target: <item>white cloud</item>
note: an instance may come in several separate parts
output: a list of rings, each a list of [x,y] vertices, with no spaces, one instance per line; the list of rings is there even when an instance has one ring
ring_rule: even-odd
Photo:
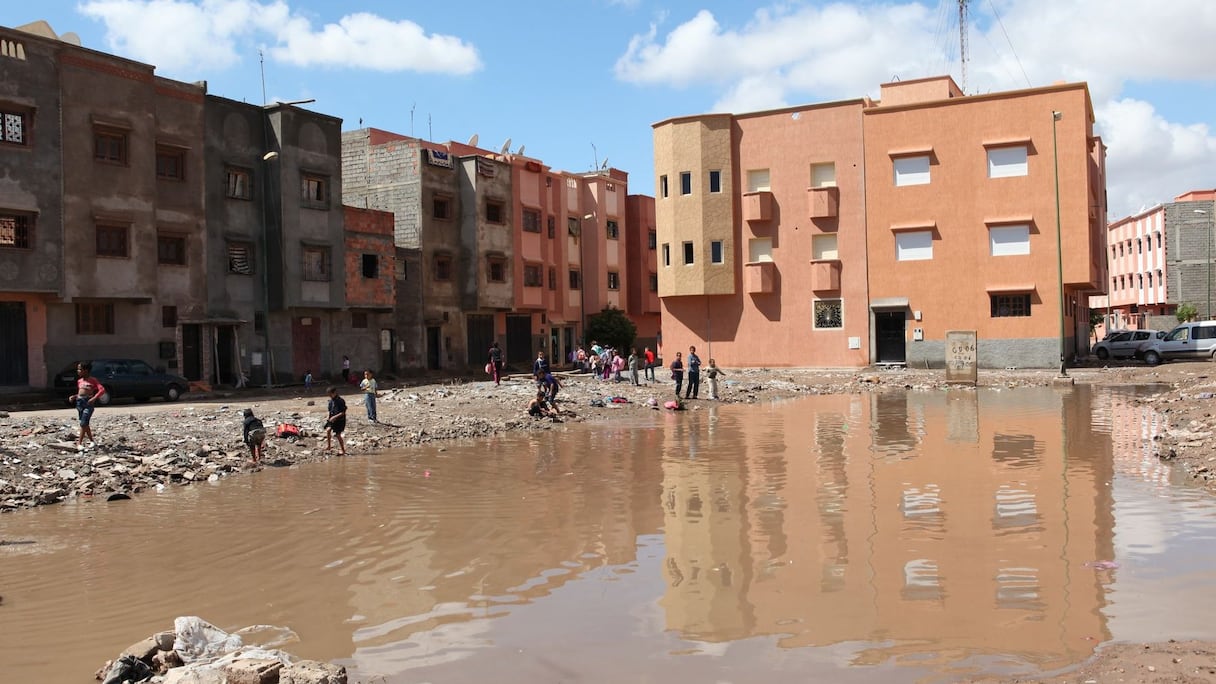
[[[421,26],[408,20],[392,20],[367,13],[353,13],[316,29],[310,20],[292,9],[282,0],[265,3],[249,0],[91,0],[79,5],[80,12],[105,24],[107,45],[117,53],[158,66],[161,71],[175,74],[200,69],[211,71],[231,66],[240,61],[241,44],[256,41],[269,44],[269,57],[293,65],[434,73],[467,74],[482,68],[476,47],[454,36],[427,34]]]
[[[1167,3],[1147,3],[1142,0],[994,0],[1000,21],[991,13],[992,4],[972,3],[967,92],[985,92],[1046,85],[1059,81],[1087,81],[1095,104],[1098,131],[1108,146],[1108,191],[1111,219],[1194,188],[1216,187],[1216,139],[1208,127],[1167,121],[1149,103],[1127,99],[1127,83],[1179,83],[1216,80],[1216,50],[1208,49],[1216,32],[1216,3],[1209,0],[1173,0]],[[711,110],[741,112],[809,102],[877,95],[878,85],[895,77],[909,79],[950,72],[959,80],[957,20],[950,2],[874,2],[810,6],[784,4],[756,11],[743,25],[725,26],[706,9],[661,33],[662,20],[651,25],[646,33],[635,35],[614,66],[617,79],[642,85],[706,88],[718,98]]]

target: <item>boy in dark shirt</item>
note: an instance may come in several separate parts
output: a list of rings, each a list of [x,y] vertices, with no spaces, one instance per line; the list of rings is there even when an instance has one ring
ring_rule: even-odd
[[[327,445],[326,451],[332,451],[332,438],[336,435],[339,446],[339,456],[346,456],[343,434],[346,424],[346,404],[343,398],[339,396],[337,387],[330,387],[328,391],[328,417],[325,424],[326,429]]]
[[[250,448],[252,461],[256,466],[261,460],[266,431],[262,422],[256,417],[251,409],[247,408],[244,412],[243,431],[243,441]]]

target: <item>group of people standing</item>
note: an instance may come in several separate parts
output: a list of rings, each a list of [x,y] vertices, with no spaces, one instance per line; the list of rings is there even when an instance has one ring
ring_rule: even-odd
[[[580,347],[571,353],[571,360],[579,372],[590,373],[604,380],[612,379],[618,382],[625,380],[621,373],[628,371],[630,383],[638,387],[643,380],[656,381],[654,369],[657,362],[656,354],[647,346],[641,354],[633,347],[627,357],[623,356],[621,351],[611,347],[603,347],[593,340],[589,350]]]
[[[683,395],[685,399],[698,399],[701,380],[701,358],[697,355],[695,346],[690,346],[687,358],[683,357],[681,352],[676,352],[675,358],[670,365],[671,377],[675,384],[675,394],[678,399],[684,386],[685,372],[686,368],[688,383]],[[716,366],[715,360],[711,358],[706,369],[706,376],[709,381],[710,399],[720,400],[718,378],[725,373]]]

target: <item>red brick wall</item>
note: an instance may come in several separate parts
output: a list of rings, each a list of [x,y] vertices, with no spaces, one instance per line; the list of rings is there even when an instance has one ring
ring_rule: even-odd
[[[346,264],[345,265],[347,305],[351,307],[393,308],[395,304],[395,248],[393,240],[394,214],[388,212],[344,206]],[[363,274],[363,254],[375,254],[378,258],[376,278],[366,278]]]

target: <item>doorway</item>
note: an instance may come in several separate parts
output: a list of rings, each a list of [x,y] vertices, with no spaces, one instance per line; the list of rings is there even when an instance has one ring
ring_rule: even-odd
[[[188,380],[197,381],[202,380],[202,345],[201,326],[197,324],[182,324],[182,350],[183,374]]]
[[[6,360],[0,367],[0,385],[28,385],[28,350],[25,302],[0,302],[0,357]]]
[[[437,326],[427,326],[426,333],[427,344],[426,348],[427,370],[440,370],[441,366],[441,329]]]
[[[505,351],[508,361],[517,364],[521,362],[526,366],[530,366],[531,362],[535,357],[536,351],[532,349],[533,344],[532,331],[532,315],[507,315],[506,320],[506,347]]]
[[[494,340],[493,315],[471,314],[466,317],[467,364],[471,368],[481,368],[486,362],[490,346]]]
[[[902,310],[895,311],[874,311],[876,352],[876,363],[882,363],[901,364],[906,362],[906,313]]]
[[[315,317],[294,317],[292,321],[292,372],[294,377],[302,378],[306,372],[321,368],[320,341],[320,328],[319,319]]]
[[[217,373],[216,384],[236,386],[239,382],[237,371],[237,346],[236,327],[227,325],[220,325],[215,327],[217,338],[216,348],[217,358]]]

